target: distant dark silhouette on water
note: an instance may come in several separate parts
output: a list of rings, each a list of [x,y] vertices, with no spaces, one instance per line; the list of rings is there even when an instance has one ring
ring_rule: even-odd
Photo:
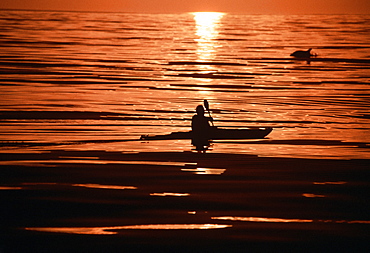
[[[205,117],[204,114],[205,111],[203,106],[199,104],[196,108],[196,113],[197,114],[192,117],[192,131],[193,135],[192,140],[192,144],[197,148],[195,149],[199,152],[205,152],[208,148],[210,144],[210,132],[212,128],[212,127],[209,123],[209,122],[213,122],[213,118],[211,117]]]
[[[312,48],[309,49],[305,51],[299,50],[294,52],[289,56],[292,56],[296,58],[310,58],[311,56],[315,56],[315,54],[311,54],[311,52]]]

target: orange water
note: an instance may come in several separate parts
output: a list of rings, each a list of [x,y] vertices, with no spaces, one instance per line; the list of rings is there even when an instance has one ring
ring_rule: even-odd
[[[144,14],[13,11],[0,11],[0,66],[1,80],[0,121],[2,152],[29,152],[53,149],[131,151],[188,151],[192,149],[190,141],[164,141],[142,142],[137,140],[143,134],[160,134],[190,130],[190,120],[197,105],[208,98],[216,127],[273,127],[274,131],[263,141],[215,142],[209,152],[242,153],[272,156],[334,158],[369,158],[370,88],[369,84],[370,52],[370,16],[362,15],[275,16],[267,15],[235,15],[223,13]],[[295,50],[305,50],[309,48],[318,56],[309,61],[293,59],[290,55]]]

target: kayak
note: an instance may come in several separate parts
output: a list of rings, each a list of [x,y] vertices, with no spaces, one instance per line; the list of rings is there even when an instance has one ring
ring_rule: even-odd
[[[215,127],[210,130],[206,138],[210,140],[215,140],[238,139],[261,139],[267,136],[274,128],[247,128],[237,129],[217,128]],[[142,135],[140,139],[143,140],[162,140],[185,139],[192,139],[196,138],[191,130],[187,132],[174,132],[169,134],[161,135]]]

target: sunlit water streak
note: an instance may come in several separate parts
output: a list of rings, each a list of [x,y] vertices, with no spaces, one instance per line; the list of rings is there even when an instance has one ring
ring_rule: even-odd
[[[168,192],[164,192],[162,193],[150,193],[150,196],[155,196],[166,197],[170,196],[168,197],[183,197],[190,196],[190,194],[188,193],[176,193]]]
[[[219,34],[219,30],[220,22],[224,13],[209,12],[197,12],[193,14],[196,25],[197,30],[196,35],[200,37],[196,40],[198,44],[197,49],[198,59],[202,61],[213,60],[213,55],[218,46],[221,46],[217,42],[217,38]],[[209,65],[200,65],[204,67],[206,71],[208,67],[209,69]]]
[[[220,13],[148,14],[10,11],[0,11],[1,84],[0,121],[2,151],[9,152],[46,150],[52,147],[67,149],[136,151],[171,150],[191,150],[191,141],[123,142],[119,140],[137,140],[143,134],[158,134],[190,130],[190,120],[196,106],[205,99],[209,100],[216,126],[232,127],[269,126],[276,128],[268,137],[272,140],[285,140],[292,144],[303,139],[322,141],[333,140],[358,143],[352,147],[303,145],[298,148],[280,144],[249,145],[244,143],[227,144],[215,143],[213,151],[229,153],[249,153],[269,156],[347,158],[369,158],[369,101],[370,36],[368,15],[269,16],[261,15],[236,15]],[[310,62],[289,57],[292,50],[312,48],[319,55]]]
[[[74,184],[68,185],[68,184],[48,183],[23,183],[22,186],[0,186],[0,190],[28,190],[33,188],[34,187],[44,186],[48,187],[53,186],[57,187],[61,186],[65,186],[82,187],[92,189],[97,189],[118,190],[136,190],[137,188],[138,187],[130,186],[109,185],[95,184]]]
[[[247,222],[251,222],[282,223],[330,223],[351,224],[370,224],[370,221],[365,221],[355,220],[351,221],[341,220],[322,220],[300,219],[293,219],[279,218],[257,217],[240,217],[228,216],[224,216],[222,217],[212,217],[212,219],[217,220],[238,221]]]
[[[219,229],[231,227],[233,226],[231,225],[215,224],[151,224],[147,225],[133,225],[123,226],[101,227],[61,227],[55,228],[51,227],[39,228],[26,228],[26,230],[36,231],[43,232],[68,233],[72,234],[103,235],[113,235],[119,232],[110,230],[192,230],[196,229],[197,230]]]
[[[29,227],[24,229],[31,231],[45,232],[60,233],[79,234],[92,235],[114,235],[119,233],[119,230],[195,230],[221,229],[233,227],[232,225],[220,224],[150,224],[148,225],[134,225],[122,226],[100,227]],[[295,219],[272,218],[256,217],[237,217],[225,216],[223,217],[212,217],[213,220],[217,220],[238,221],[247,222],[280,223],[318,223],[361,224],[370,224],[370,221],[364,221],[326,220]]]
[[[73,184],[72,186],[80,187],[84,187],[89,188],[98,189],[121,190],[133,190],[137,189],[137,187],[131,186],[123,186],[109,185],[91,184]]]

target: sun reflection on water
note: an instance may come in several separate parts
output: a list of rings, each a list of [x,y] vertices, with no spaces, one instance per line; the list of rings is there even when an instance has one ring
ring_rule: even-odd
[[[196,35],[200,37],[196,40],[198,44],[197,53],[199,60],[205,61],[213,58],[213,56],[216,47],[219,47],[218,43],[214,40],[218,37],[219,31],[220,22],[219,22],[224,15],[224,13],[214,12],[197,12],[193,13],[194,19],[196,23]],[[211,67],[204,64],[204,68],[208,69]]]

